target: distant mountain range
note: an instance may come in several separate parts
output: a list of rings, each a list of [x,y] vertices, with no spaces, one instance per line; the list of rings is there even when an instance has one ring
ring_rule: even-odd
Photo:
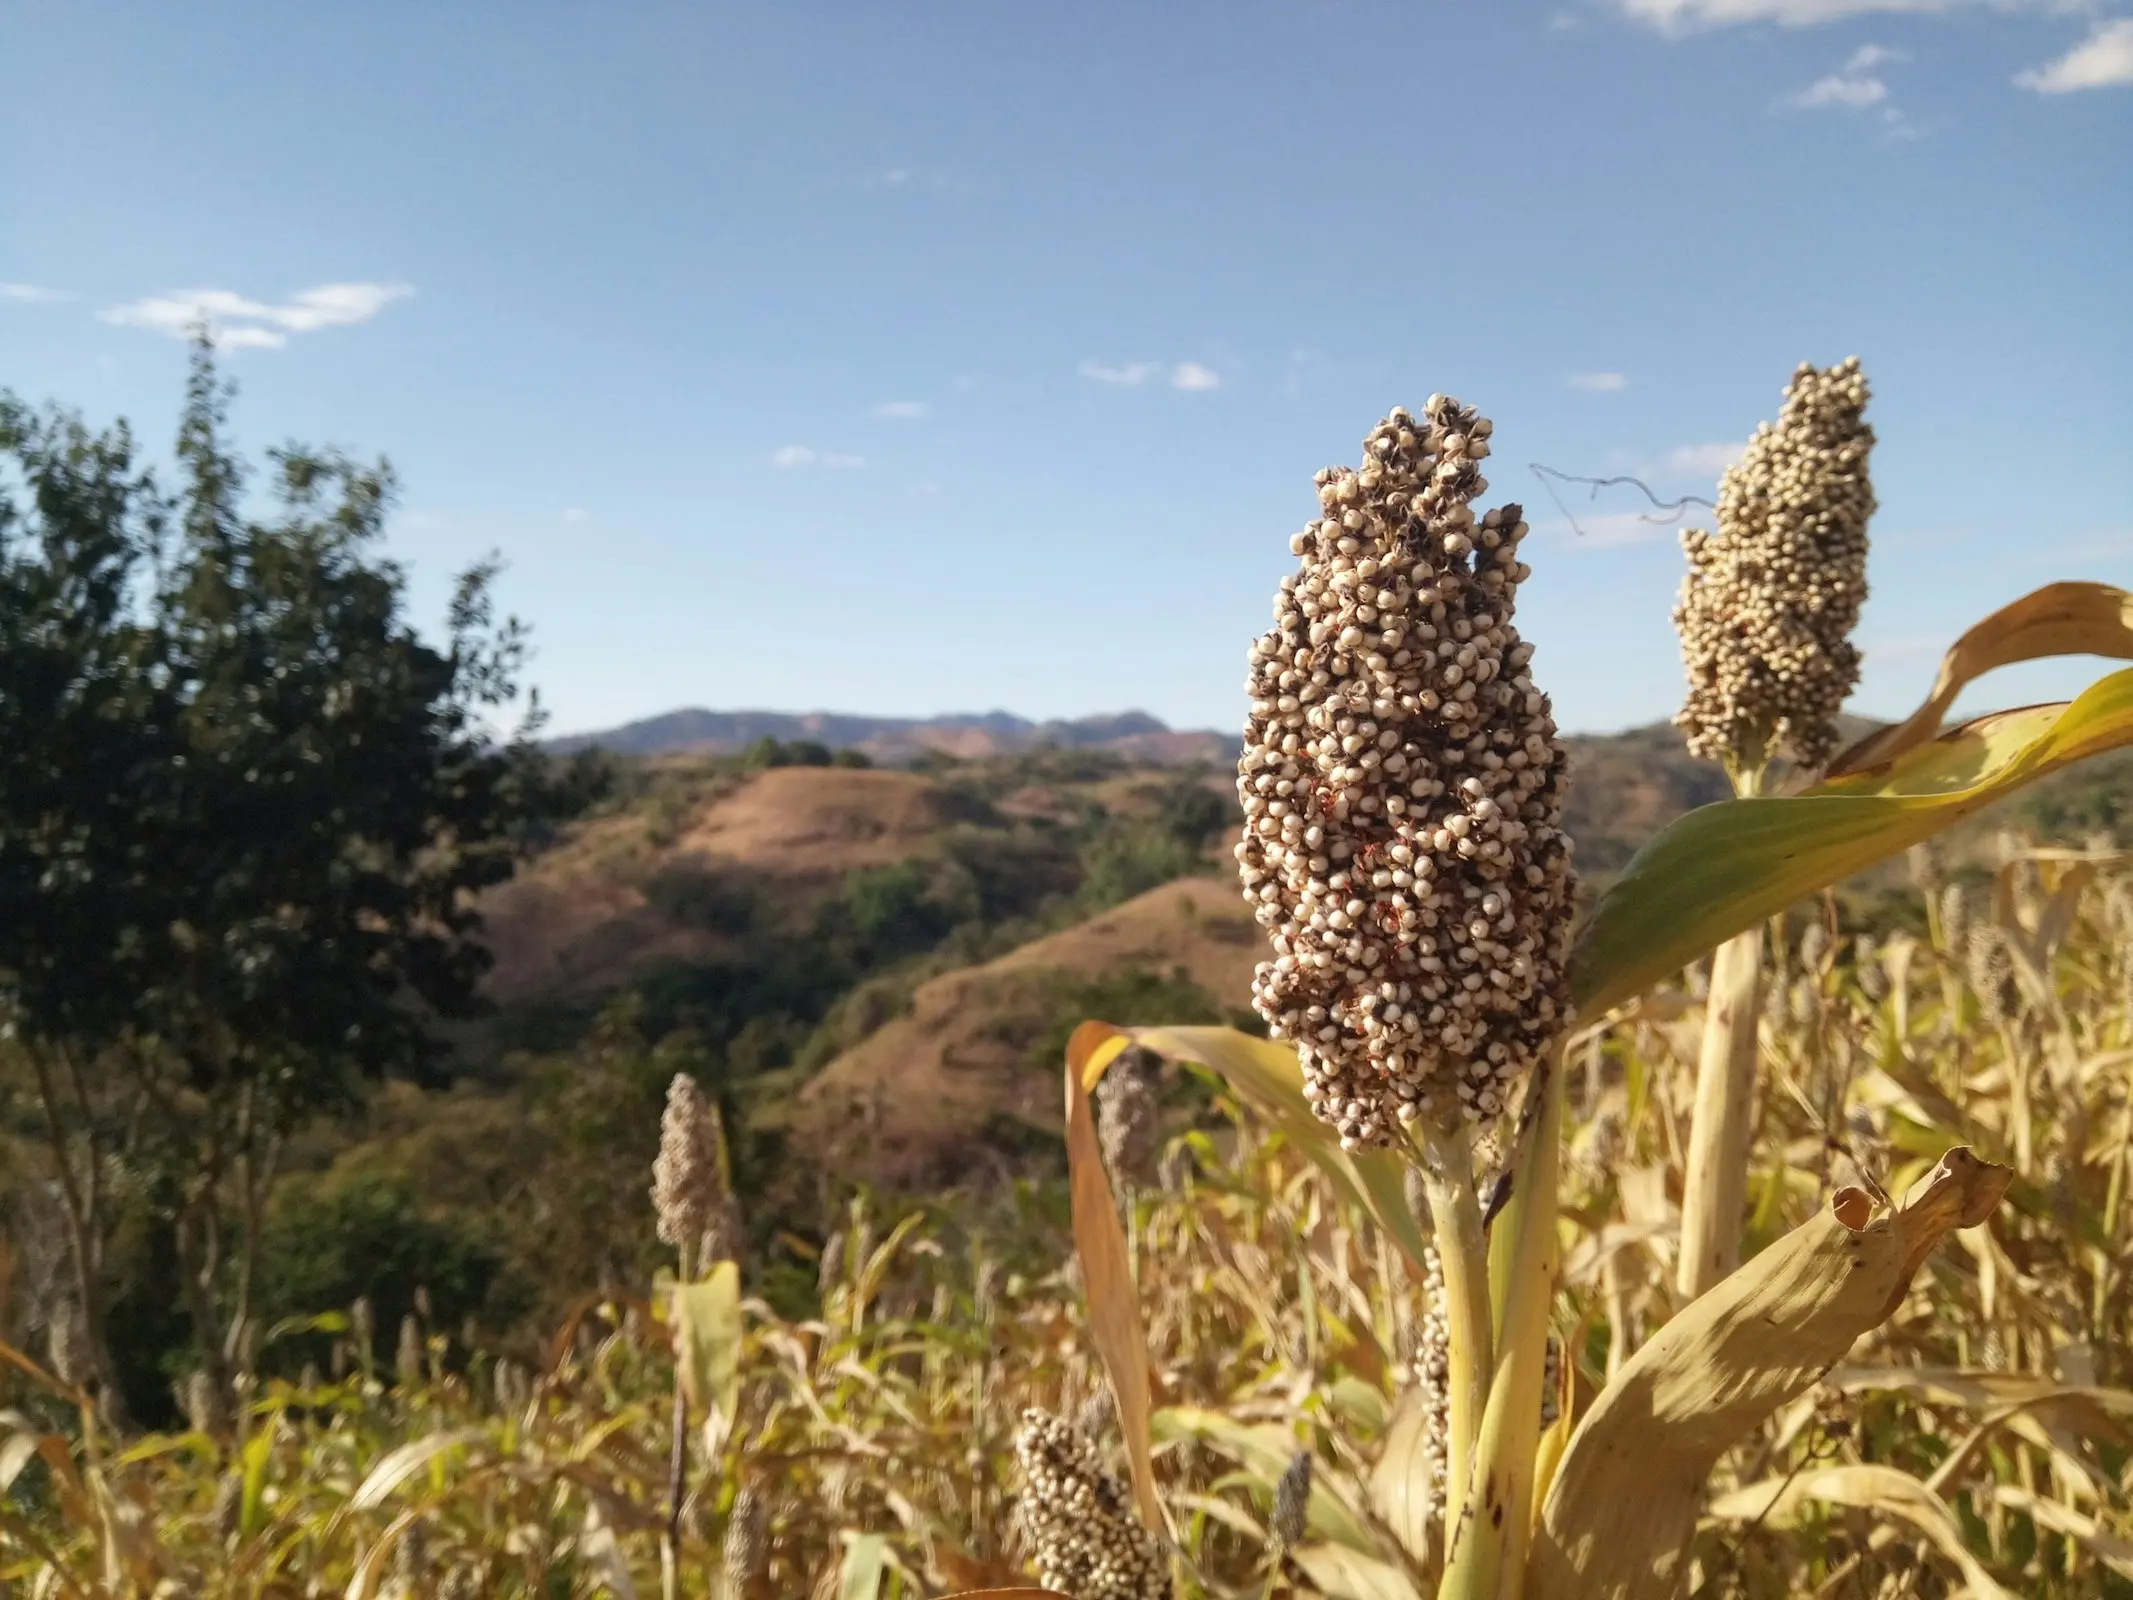
[[[561,754],[596,745],[618,754],[645,755],[691,751],[739,751],[765,737],[782,741],[813,740],[833,750],[857,749],[881,765],[903,764],[931,750],[964,759],[996,757],[1044,745],[1107,750],[1141,760],[1173,764],[1206,761],[1220,765],[1236,761],[1241,738],[1208,730],[1176,730],[1140,710],[1039,723],[1002,711],[917,718],[874,717],[833,713],[786,713],[688,708],[625,724],[612,729],[560,737],[546,742],[550,750]]]

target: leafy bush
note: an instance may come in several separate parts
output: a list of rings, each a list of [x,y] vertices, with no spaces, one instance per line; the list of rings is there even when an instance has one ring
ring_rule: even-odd
[[[269,1323],[368,1300],[380,1329],[395,1330],[416,1308],[417,1290],[425,1292],[434,1323],[454,1329],[467,1317],[483,1317],[493,1325],[508,1325],[519,1308],[490,1302],[503,1264],[499,1251],[460,1222],[433,1215],[404,1181],[386,1172],[361,1171],[320,1181],[300,1181],[284,1189],[267,1220],[259,1291],[259,1310]],[[293,1374],[295,1362],[324,1356],[324,1336],[315,1335],[289,1342],[274,1352],[281,1370]]]

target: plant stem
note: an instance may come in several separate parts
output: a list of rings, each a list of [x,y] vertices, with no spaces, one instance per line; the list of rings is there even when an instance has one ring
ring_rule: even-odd
[[[1560,1259],[1558,1212],[1564,1057],[1560,1047],[1535,1071],[1513,1154],[1514,1188],[1495,1224],[1508,1264],[1504,1311],[1469,1490],[1447,1505],[1446,1534],[1450,1549],[1438,1600],[1521,1600],[1531,1539],[1546,1349]]]
[[[1739,1266],[1755,1098],[1763,929],[1758,925],[1723,944],[1714,959],[1685,1168],[1682,1229],[1676,1288],[1683,1305],[1701,1295]]]
[[[1448,1523],[1463,1503],[1494,1361],[1487,1253],[1465,1125],[1447,1130],[1425,1115],[1413,1124],[1422,1154],[1421,1171],[1444,1281],[1449,1339],[1449,1386],[1444,1499]]]
[[[686,1398],[681,1376],[677,1370],[674,1385],[668,1491],[668,1514],[662,1532],[661,1548],[662,1592],[665,1600],[676,1600],[679,1595],[680,1526],[685,1485],[687,1438]]]

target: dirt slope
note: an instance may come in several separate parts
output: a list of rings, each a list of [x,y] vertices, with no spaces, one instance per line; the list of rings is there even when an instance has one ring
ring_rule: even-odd
[[[1060,1093],[1056,1070],[1034,1071],[1024,1060],[1027,1049],[1054,1023],[1062,983],[1131,968],[1185,977],[1227,1008],[1248,1006],[1251,975],[1264,941],[1229,877],[1181,879],[986,964],[939,975],[916,990],[911,1008],[829,1064],[804,1090],[794,1116],[795,1148],[820,1150],[843,1170],[894,1183],[953,1177],[977,1156],[979,1137],[989,1120],[1001,1115],[1040,1126],[1057,1124]]]
[[[501,1005],[590,993],[614,986],[649,961],[705,959],[718,949],[718,936],[675,921],[647,903],[645,886],[667,871],[733,869],[794,889],[824,884],[853,869],[891,864],[914,855],[959,813],[954,798],[925,776],[896,771],[794,767],[768,770],[714,786],[663,835],[640,813],[604,818],[577,831],[483,899],[484,938],[497,959],[485,989]]]

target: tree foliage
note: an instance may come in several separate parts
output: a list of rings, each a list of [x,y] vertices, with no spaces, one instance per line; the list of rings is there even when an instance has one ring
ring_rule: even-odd
[[[437,1019],[471,1014],[488,955],[475,940],[474,895],[505,878],[562,790],[529,740],[539,708],[507,739],[488,720],[517,700],[527,638],[493,603],[494,561],[458,578],[442,643],[425,641],[407,620],[405,572],[377,551],[395,488],[389,467],[290,446],[269,452],[262,497],[225,439],[228,393],[204,343],[194,353],[169,494],[139,464],[124,426],[96,434],[70,413],[0,408],[0,1012],[69,1201],[84,1302],[96,1300],[99,1174],[114,1159],[141,1170],[178,1247],[192,1320],[212,1376],[234,1350],[247,1312],[266,1188],[281,1138],[308,1112],[345,1103],[364,1076],[438,1071]]]

